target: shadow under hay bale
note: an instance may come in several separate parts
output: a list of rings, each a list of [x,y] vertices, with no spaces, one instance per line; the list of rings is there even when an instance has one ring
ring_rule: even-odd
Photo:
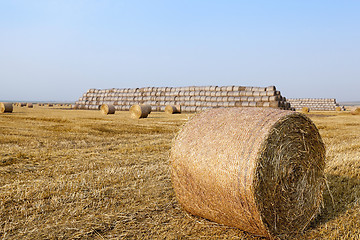
[[[110,114],[114,114],[115,112],[115,107],[113,105],[109,104],[102,104],[100,108],[101,113],[106,115]]]
[[[319,211],[324,184],[325,148],[317,128],[309,118],[299,113],[269,108],[225,108],[206,111],[196,115],[185,125],[174,140],[170,156],[172,179],[174,189],[178,200],[184,209],[192,214],[206,218],[225,225],[236,227],[259,236],[288,238],[295,236],[303,231],[315,217]]]
[[[151,109],[152,110],[150,105],[133,105],[129,110],[131,118],[138,119],[143,118],[147,118],[147,116],[151,113]]]
[[[0,105],[0,112],[3,113],[12,113],[13,111],[13,104],[11,103],[5,103],[1,102]]]

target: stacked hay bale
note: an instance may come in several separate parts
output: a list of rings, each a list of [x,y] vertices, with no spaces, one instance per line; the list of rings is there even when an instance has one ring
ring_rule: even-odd
[[[200,111],[211,108],[224,107],[269,107],[290,110],[292,110],[289,102],[287,102],[285,97],[282,97],[280,91],[276,90],[275,86],[263,87],[224,86],[193,86],[191,87],[155,87],[111,89],[89,89],[76,103],[79,109],[96,109],[103,104],[110,104],[114,105],[116,110],[125,111],[129,110],[132,105],[148,104],[152,107],[152,111],[165,111],[166,105],[181,106],[181,112],[193,112]]]
[[[336,99],[332,98],[331,99],[321,98],[293,98],[291,99],[287,99],[287,100],[296,111],[301,110],[305,107],[306,107],[311,111],[335,111],[340,106],[336,103]]]

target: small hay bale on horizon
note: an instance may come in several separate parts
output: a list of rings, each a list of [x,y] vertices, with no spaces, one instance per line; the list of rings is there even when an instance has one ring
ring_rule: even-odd
[[[182,113],[181,112],[181,106],[179,105],[166,105],[165,109],[165,113],[172,114]]]
[[[115,107],[111,104],[102,104],[100,108],[100,111],[103,112],[101,113],[106,115],[110,114],[114,114],[115,112]]]
[[[33,104],[32,103],[28,103],[25,105],[29,108],[33,108]]]
[[[171,175],[173,187],[178,201],[187,212],[225,225],[238,228],[256,235],[271,238],[281,237],[288,239],[301,233],[317,215],[322,201],[322,194],[325,184],[324,170],[325,164],[325,148],[318,130],[312,121],[303,114],[295,112],[269,108],[218,108],[205,111],[196,115],[189,121],[185,125],[174,139],[170,154]]]
[[[13,111],[13,104],[8,102],[1,102],[0,105],[0,112],[3,113],[12,113]]]
[[[357,107],[355,110],[351,111],[351,114],[354,115],[360,115],[360,107]]]
[[[143,118],[147,118],[147,117],[151,112],[151,106],[146,104],[144,105],[134,105],[129,109],[130,115],[131,118],[138,119]]]
[[[309,113],[310,111],[311,110],[307,107],[303,107],[301,110],[302,113]]]

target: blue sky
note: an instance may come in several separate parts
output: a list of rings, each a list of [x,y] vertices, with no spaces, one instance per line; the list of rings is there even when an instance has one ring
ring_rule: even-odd
[[[11,100],[75,101],[89,88],[125,88],[152,86],[227,85],[256,86],[275,85],[286,98],[304,97],[323,98],[335,98],[339,101],[359,101],[360,79],[360,1],[350,0],[281,0],[266,1],[224,0],[145,0],[58,0],[0,0],[0,99]]]

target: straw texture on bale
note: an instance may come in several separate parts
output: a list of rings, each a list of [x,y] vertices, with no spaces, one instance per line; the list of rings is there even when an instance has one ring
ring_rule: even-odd
[[[171,114],[181,113],[181,106],[179,105],[167,105],[165,108],[165,112]]]
[[[174,139],[170,155],[172,182],[178,201],[187,212],[226,225],[236,227],[259,236],[263,236],[271,238],[279,237],[284,238],[294,236],[303,231],[318,212],[324,186],[325,148],[320,135],[316,127],[309,118],[300,113],[269,108],[227,108],[208,110],[195,115],[180,131]]]
[[[152,106],[144,104],[146,105],[135,105],[131,106],[130,111],[130,116],[135,119],[143,118],[147,118],[147,117],[151,112],[151,107]]]
[[[115,112],[115,107],[113,105],[109,104],[102,104],[100,108],[101,112],[106,115],[110,114],[114,114]]]
[[[0,105],[0,112],[3,113],[12,113],[13,109],[13,104],[11,103],[7,103],[1,102]]]

